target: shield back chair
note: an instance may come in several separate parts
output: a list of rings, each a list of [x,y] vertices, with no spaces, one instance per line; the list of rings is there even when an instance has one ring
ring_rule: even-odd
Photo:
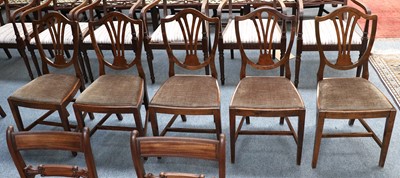
[[[106,114],[91,131],[92,135],[97,129],[118,130],[126,130],[130,131],[134,129],[138,130],[141,136],[145,136],[147,125],[147,120],[143,125],[140,112],[142,101],[147,109],[148,105],[148,97],[144,71],[141,62],[141,56],[143,37],[143,25],[142,21],[133,19],[119,12],[115,11],[113,12],[108,12],[104,17],[97,21],[89,23],[89,31],[91,39],[99,64],[99,77],[78,97],[73,105],[79,128],[84,127],[84,119],[83,112],[105,113]],[[112,114],[117,114],[118,119],[122,119],[121,114],[132,114],[136,123],[136,127],[102,125]],[[105,32],[101,40],[106,40],[110,41],[108,48],[112,50],[113,58],[109,59],[101,53],[102,45],[97,38],[95,27],[104,28]],[[134,65],[139,75],[137,76],[132,74],[128,75],[106,74],[106,68],[111,70],[119,71],[123,70],[128,71],[134,71]],[[131,53],[135,53],[132,59],[127,55]]]
[[[79,43],[79,39],[77,23],[69,20],[58,12],[48,12],[41,20],[33,22],[33,27],[36,43],[42,62],[43,75],[37,78],[15,91],[8,99],[9,104],[17,126],[20,131],[26,131],[31,129],[38,124],[43,124],[60,126],[60,124],[44,120],[56,111],[58,112],[64,129],[66,131],[70,131],[68,119],[69,114],[66,108],[68,104],[72,101],[75,95],[80,88],[82,92],[84,88],[83,79],[78,63]],[[27,127],[24,127],[20,112],[20,107],[25,107],[35,109],[49,110],[47,112]],[[53,45],[53,51],[55,55],[53,58],[47,56],[41,43],[39,36],[39,29],[49,29]],[[71,28],[74,37],[73,40],[73,44],[75,44],[71,58],[67,58],[64,54],[64,39],[66,28]],[[53,73],[56,71],[60,71],[63,69],[70,69],[73,68],[74,74],[63,74]],[[51,67],[54,72],[50,73],[49,66]]]
[[[88,128],[85,128],[82,133],[72,132],[57,132],[53,131],[41,132],[14,132],[13,126],[9,126],[7,130],[6,136],[8,148],[12,158],[21,178],[26,178],[35,177],[36,175],[47,176],[81,177],[97,178],[97,173],[91,148],[89,132]],[[37,166],[29,165],[28,166],[22,155],[21,150],[28,154],[30,150],[46,150],[69,151],[84,153],[86,167],[80,167],[71,165],[59,164],[42,164]]]
[[[222,11],[228,4],[229,10],[229,15],[227,24],[224,29],[219,36],[219,45],[218,43],[219,58],[221,77],[221,83],[223,84],[225,83],[224,56],[224,49],[231,49],[231,55],[233,58],[233,49],[239,49],[238,42],[236,41],[236,37],[234,23],[234,18],[232,14],[233,4],[232,0],[228,0],[222,2],[218,9],[218,16],[222,15]],[[242,39],[244,49],[258,49],[257,39],[257,35],[256,29],[252,28],[253,27],[251,20],[241,22],[241,26],[245,26],[250,28],[247,30],[243,30]],[[281,0],[275,0],[271,1],[256,1],[256,3],[250,5],[255,7],[259,7],[264,5],[267,6],[271,6],[275,8],[279,8],[286,7],[285,3]],[[275,36],[274,43],[274,47],[275,45],[278,50],[280,45],[279,40],[279,36]],[[275,29],[274,31],[278,34],[281,29]],[[295,3],[302,2],[300,0]],[[246,36],[243,35],[246,34]],[[283,68],[282,71],[283,72]]]
[[[8,58],[12,58],[11,54],[7,53],[9,49],[17,49],[19,53],[23,60],[28,72],[30,79],[32,80],[34,79],[34,75],[32,71],[28,56],[25,51],[26,47],[24,40],[25,37],[22,24],[20,23],[20,19],[21,13],[28,9],[33,7],[36,3],[36,0],[27,1],[26,3],[22,3],[19,1],[5,0],[0,2],[4,3],[6,18],[6,22],[0,26],[0,31],[3,33],[0,33],[0,47],[5,49]],[[38,77],[41,74],[38,62],[36,58],[31,60],[32,61],[36,69]],[[26,23],[26,29],[30,34],[33,31],[31,23]]]
[[[304,51],[318,51],[315,35],[315,26],[314,19],[304,19],[304,10],[303,6],[298,6],[299,22],[298,32],[297,36],[296,52],[295,71],[295,77],[294,82],[296,87],[298,87],[300,75],[301,63],[301,56]],[[332,36],[332,34],[336,34],[334,30],[333,23],[327,22],[325,24],[321,24],[321,26],[325,26],[325,30],[321,30],[320,33],[324,33],[321,36],[321,40],[325,50],[337,51],[337,43],[336,36]],[[351,50],[360,52],[360,58],[363,53],[366,47],[366,40],[367,34],[361,30],[363,28],[358,25],[355,27],[359,30],[355,30],[353,35],[352,42],[352,48]],[[326,1],[316,0],[315,3],[326,4],[331,4],[337,6],[348,6],[348,0],[332,0]],[[372,14],[368,7],[361,3],[356,0],[350,0],[357,8],[361,8],[367,14]],[[360,75],[361,67],[357,68],[356,76]]]
[[[6,114],[2,107],[0,105],[0,116],[4,118],[5,116],[6,118]]]
[[[160,0],[156,0],[151,3],[146,5],[141,12],[141,18],[146,24],[144,35],[145,33],[144,43],[150,74],[150,78],[153,84],[155,81],[153,62],[154,59],[153,50],[160,49],[165,49],[163,41],[162,31],[160,26],[157,27],[151,35],[149,29],[147,26],[147,20],[146,13],[150,11],[160,3]],[[163,0],[162,4],[164,17],[162,18],[167,18],[173,16],[173,14],[168,14],[168,9],[173,8],[192,8],[201,9],[201,12],[208,16],[208,0],[201,1],[191,0],[188,1],[184,0],[179,0],[175,2],[167,2],[167,0]],[[173,21],[173,22],[166,24],[167,33],[171,36],[168,39],[174,49],[180,49],[185,50],[185,46],[184,39],[182,33],[175,33],[176,31],[172,29],[180,29],[178,22]],[[203,50],[204,57],[205,61],[208,57],[208,49],[205,47],[209,44],[203,44],[201,37],[201,28],[198,34],[198,47]],[[208,73],[208,68],[209,67],[205,68],[207,75]],[[189,16],[189,22],[191,20]],[[153,18],[153,21],[157,18]]]
[[[182,137],[137,137],[139,136],[137,131],[133,131],[131,135],[131,151],[137,178],[152,177],[158,177],[150,173],[146,173],[144,167],[143,158],[152,157],[178,157],[198,159],[217,161],[219,169],[219,178],[225,178],[225,135],[221,134],[218,140],[205,139]],[[186,178],[199,178],[206,177],[202,174],[180,173],[172,172],[162,172],[159,177],[165,178],[171,178],[175,177]]]
[[[221,133],[220,98],[220,92],[217,79],[217,73],[214,60],[217,43],[218,36],[220,28],[220,22],[217,17],[209,18],[198,10],[191,8],[186,8],[170,18],[161,19],[161,25],[163,37],[163,41],[166,48],[169,60],[169,77],[161,86],[152,99],[149,105],[149,119],[152,124],[153,135],[156,136],[160,135],[158,128],[157,113],[170,114],[174,115],[161,133],[161,137],[165,135],[167,131],[180,132],[215,133],[218,138]],[[186,115],[212,115],[215,122],[215,129],[183,128],[171,127],[179,115],[181,115],[183,121],[186,121]],[[174,42],[170,42],[170,37],[171,33],[166,32],[167,23],[175,22],[179,24],[175,31],[179,31],[183,34],[186,50],[183,54],[183,57],[179,58],[173,53],[181,50],[173,50]],[[193,71],[203,69],[209,66],[211,75],[180,75],[175,73],[175,66],[186,71]],[[202,38],[202,44],[205,49],[211,48],[210,52],[206,60],[200,61],[197,55],[198,51],[203,50],[199,48],[198,38]],[[215,34],[210,38],[209,28],[214,24]],[[206,46],[209,42],[212,46]]]
[[[384,94],[369,81],[368,62],[375,37],[377,26],[377,16],[367,14],[349,6],[344,6],[332,12],[328,15],[315,18],[315,27],[318,49],[320,57],[320,66],[317,75],[318,84],[317,91],[317,117],[315,139],[312,163],[312,168],[316,167],[322,138],[353,137],[372,137],[377,144],[381,147],[379,163],[380,168],[384,166],[385,161],[387,154],[396,114],[396,110]],[[328,119],[350,119],[349,125],[353,125],[356,118],[368,132],[332,133],[323,133],[324,121]],[[331,57],[325,53],[328,51],[323,45],[321,29],[326,28],[323,24],[330,20],[335,25],[330,28],[334,28],[337,37],[337,55]],[[359,22],[365,23],[363,31],[368,35],[366,39],[367,45],[360,57],[354,59],[352,54],[353,44],[351,43],[352,39],[356,37],[353,32]],[[326,66],[339,71],[354,69],[362,65],[362,70],[361,77],[337,78],[334,77],[324,78],[324,70]],[[383,140],[380,139],[366,122],[367,119],[381,119],[386,118],[383,136]]]
[[[243,16],[236,16],[234,21],[239,49],[241,54],[242,62],[240,73],[240,81],[234,93],[229,107],[230,123],[231,157],[231,162],[234,163],[235,159],[235,144],[239,135],[292,135],[297,145],[297,163],[299,166],[301,162],[305,117],[305,107],[302,99],[297,90],[290,79],[290,69],[289,62],[290,54],[294,40],[297,22],[296,16],[283,13],[272,7],[261,7],[248,14]],[[247,124],[250,124],[250,117],[281,117],[280,125],[286,120],[289,130],[285,131],[243,130],[242,127],[245,119]],[[257,45],[258,43],[258,58],[250,59],[246,53],[242,36],[244,35],[242,31],[251,28],[255,28],[258,38]],[[247,65],[254,69],[263,70],[270,70],[285,67],[285,76],[246,76],[246,70]],[[273,53],[276,36],[278,36],[279,43],[286,44],[279,47],[282,57],[280,58],[275,58]],[[288,117],[298,117],[298,131],[296,133]],[[242,116],[238,128],[236,128],[236,116]],[[246,26],[242,26],[242,21],[248,21],[252,22]],[[288,28],[290,32],[288,37],[286,33]],[[279,31],[274,31],[277,29],[282,29]],[[249,27],[250,25],[255,27]],[[279,28],[274,26],[280,26]]]
[[[125,9],[135,9],[141,5],[141,1],[134,1],[118,0],[112,1],[98,0],[94,0],[94,1],[74,12],[76,19],[81,13],[82,15],[85,11],[89,11],[90,21],[94,21],[95,17],[94,15],[95,11],[100,9],[105,12],[104,14],[105,16],[108,12],[117,11],[121,11]],[[113,47],[109,38],[107,34],[107,29],[103,26],[96,29],[95,30],[96,39],[100,41],[96,41],[101,50],[112,50]],[[92,42],[89,33],[82,33],[83,39],[81,47],[84,54],[85,61],[90,61],[86,53],[89,50],[93,50]],[[99,20],[101,17],[101,15],[96,16]],[[125,34],[129,35],[129,32]],[[128,45],[124,47],[129,47]],[[128,41],[131,39],[127,39]]]
[[[73,15],[73,12],[80,8],[84,5],[88,3],[89,0],[86,0],[79,4],[68,2],[62,2],[54,0],[46,6],[43,2],[41,9],[44,9],[48,11],[58,11],[64,15],[68,9],[71,13],[66,15],[69,19],[78,21],[79,33],[80,36],[88,31],[88,22],[79,22],[79,20],[75,19]],[[78,59],[84,79],[87,81],[89,80],[93,82],[93,76],[91,71],[91,67],[87,57],[86,51],[82,51],[80,47],[81,52],[79,52]],[[48,49],[50,54],[50,55],[54,56],[53,51],[52,53],[53,44],[50,33],[49,29],[40,29],[39,37],[41,41],[43,48]],[[64,33],[64,43],[65,53],[67,57],[71,57],[69,51],[74,49],[73,38],[73,34],[70,28],[67,27]],[[36,42],[34,38],[29,40],[29,44],[32,46],[36,46]],[[82,37],[80,37],[80,42],[81,44]],[[82,57],[82,53],[85,57],[87,58]],[[36,54],[32,54],[33,56]]]

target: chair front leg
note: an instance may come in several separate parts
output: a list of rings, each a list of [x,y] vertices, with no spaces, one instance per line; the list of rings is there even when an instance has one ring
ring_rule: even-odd
[[[382,167],[384,167],[385,162],[391,137],[394,124],[396,113],[396,111],[391,111],[389,116],[388,116],[386,120],[384,132],[383,139],[380,156],[379,162],[379,166]]]
[[[314,148],[313,153],[312,164],[312,168],[316,168],[317,163],[319,154],[320,146],[322,137],[324,122],[325,118],[325,114],[323,113],[318,113],[317,116],[317,122],[315,136]]]
[[[236,133],[236,118],[235,114],[233,110],[231,110],[229,111],[230,121],[230,139],[231,155],[231,163],[235,163],[235,149],[236,135],[235,137]]]

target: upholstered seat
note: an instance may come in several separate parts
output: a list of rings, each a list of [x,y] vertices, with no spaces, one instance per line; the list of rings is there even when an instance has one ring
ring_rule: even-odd
[[[194,108],[219,108],[220,102],[219,90],[218,83],[216,79],[210,76],[193,76],[175,75],[177,76],[170,77],[160,88],[154,96],[150,103],[151,106],[166,106],[171,107]]]
[[[109,33],[105,25],[103,25],[96,29],[95,29],[94,33],[96,38],[96,42],[99,44],[111,44],[111,40],[108,34]],[[132,32],[131,33],[131,28],[128,24],[125,29],[124,44],[132,44],[132,40],[131,36]],[[84,38],[83,43],[87,44],[91,44],[92,42],[92,41],[89,35]],[[138,32],[138,25],[134,25],[135,31]],[[117,26],[118,24],[118,22],[117,21],[113,21],[114,25]],[[137,38],[138,37],[138,33],[136,33]]]
[[[74,75],[54,74],[47,74],[37,78],[15,91],[9,98],[9,99],[17,101],[32,102],[37,102],[51,104],[60,104],[64,102],[63,100],[69,95],[73,96],[76,93],[71,93],[75,88],[79,88],[80,82],[78,78]]]
[[[274,109],[283,109],[304,108],[304,105],[300,96],[292,82],[286,78],[280,77],[250,77],[243,78],[238,85],[234,96],[231,102],[230,108],[239,108]]]
[[[258,43],[258,34],[256,28],[254,28],[254,24],[252,20],[248,19],[249,20],[240,21],[239,25],[241,26],[240,34],[241,36],[242,43]],[[227,44],[228,43],[233,43],[233,44],[237,43],[236,36],[235,27],[233,21],[230,22],[232,23],[228,23],[224,30],[223,37],[223,43]],[[275,26],[275,28],[273,32],[273,43],[279,43],[281,38],[281,31],[279,28],[279,26]],[[263,26],[266,27],[267,23],[266,19],[265,22],[263,19]],[[260,24],[258,20],[257,23],[260,31],[261,29]],[[269,25],[272,26],[272,23]],[[270,36],[270,34],[267,35]]]
[[[16,41],[16,37],[14,29],[12,23],[8,23],[0,27],[0,43],[17,43]],[[20,35],[23,40],[25,37],[22,25],[21,23],[16,23],[17,28]],[[30,34],[33,32],[32,25],[31,23],[25,23],[25,25],[29,34]]]
[[[166,23],[165,26],[169,42],[183,42],[184,40],[184,38],[181,30],[178,29],[180,29],[179,24],[177,21],[173,21],[173,22]],[[154,32],[151,36],[151,43],[162,43],[163,41],[162,33],[161,30],[161,26],[159,26]],[[199,42],[202,38],[202,29],[200,25],[198,36],[198,37]],[[193,16],[189,14],[187,17],[188,17],[188,23],[191,24],[193,20]],[[174,15],[169,15],[165,17],[168,18],[174,17],[172,16]]]
[[[40,42],[43,44],[53,44],[51,34],[50,36],[50,31],[47,29],[39,34]],[[71,27],[67,26],[65,29],[64,36],[64,44],[71,45],[73,44],[73,37]],[[85,31],[87,31],[88,27],[88,23],[84,22],[80,22],[79,24],[79,28],[80,28],[82,32]],[[36,42],[34,38],[30,41],[30,44],[35,44]]]
[[[100,106],[137,106],[141,104],[143,93],[143,88],[144,82],[141,77],[130,75],[102,75],[97,79],[77,98],[76,103],[80,104],[84,104]]]
[[[320,112],[327,111],[338,110],[345,111],[349,111],[388,110],[394,108],[382,92],[381,92],[369,81],[363,78],[331,78],[329,79],[325,79],[320,81],[318,85],[318,109]]]
[[[338,44],[337,40],[336,31],[333,21],[325,21],[320,23],[321,43],[321,44],[326,45],[336,45]],[[315,25],[315,20],[303,20],[303,45],[314,45],[318,42],[316,42]],[[351,44],[361,44],[362,42],[362,32],[358,25],[356,25],[356,29],[353,33]]]

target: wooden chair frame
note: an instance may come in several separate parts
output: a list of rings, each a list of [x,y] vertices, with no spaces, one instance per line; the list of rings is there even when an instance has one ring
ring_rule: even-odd
[[[221,134],[219,140],[201,139],[197,138],[179,137],[138,137],[139,135],[137,131],[133,131],[131,135],[131,151],[135,169],[137,177],[141,178],[154,176],[150,173],[146,174],[142,158],[153,157],[177,157],[201,159],[217,161],[219,164],[219,178],[225,178],[225,135]],[[180,177],[195,178],[204,177],[204,175],[191,174],[185,173],[166,173],[164,172],[160,174],[160,177]]]
[[[26,131],[30,130],[38,124],[41,124],[57,126],[62,126],[65,131],[70,131],[70,126],[68,120],[68,116],[69,114],[66,108],[69,103],[73,101],[75,95],[79,89],[82,91],[84,90],[83,79],[77,60],[78,60],[78,53],[79,49],[78,45],[79,39],[77,23],[69,20],[67,18],[56,12],[50,12],[43,17],[40,21],[34,21],[33,25],[34,25],[33,31],[37,45],[38,50],[41,57],[44,76],[49,73],[49,66],[50,66],[56,69],[64,69],[72,66],[75,71],[75,77],[79,80],[71,86],[71,91],[62,99],[61,103],[51,103],[44,101],[43,102],[39,101],[22,100],[18,98],[14,98],[12,94],[8,99],[9,104],[18,128],[21,131]],[[54,44],[54,48],[55,54],[54,58],[49,58],[45,53],[43,47],[40,42],[39,34],[39,30],[45,28],[44,26],[52,29],[55,33],[51,33]],[[24,127],[20,113],[19,107],[26,107],[36,109],[41,109],[50,110],[39,118],[27,127]],[[68,59],[64,56],[63,33],[66,27],[70,27],[74,35],[73,41],[75,45],[73,55]],[[56,111],[58,111],[62,122],[62,124],[48,121],[45,121],[46,118]],[[56,86],[44,86],[52,88]],[[59,20],[57,22],[53,19]],[[58,75],[57,73],[52,75]]]
[[[14,132],[13,126],[9,126],[6,135],[8,148],[15,165],[19,173],[22,178],[35,177],[36,175],[47,176],[56,176],[79,177],[84,177],[97,178],[97,174],[94,159],[92,153],[89,134],[89,131],[86,127],[81,133],[73,132],[56,132],[52,131],[42,132]],[[27,165],[26,164],[20,152],[21,151],[38,150],[36,149],[47,150],[62,150],[67,151],[80,152],[84,154],[87,167],[85,168],[80,168],[77,166],[53,164],[41,165],[37,166]]]
[[[89,32],[97,58],[99,62],[99,77],[106,76],[105,69],[106,67],[114,70],[126,70],[130,69],[134,66],[136,66],[139,76],[142,80],[140,85],[135,87],[141,88],[141,92],[139,97],[141,102],[143,101],[147,111],[148,106],[148,97],[145,76],[141,62],[141,56],[143,37],[143,21],[133,19],[119,12],[116,11],[107,13],[104,17],[97,21],[89,23]],[[80,129],[84,127],[84,112],[107,113],[96,126],[92,130],[90,134],[92,135],[97,129],[120,130],[131,131],[135,129],[139,130],[141,136],[145,135],[147,127],[147,119],[145,122],[143,128],[140,113],[141,103],[138,105],[124,105],[118,104],[116,107],[115,105],[93,104],[84,103],[80,102],[80,96],[74,104],[75,114],[78,122],[78,126]],[[106,60],[101,51],[104,46],[96,42],[95,28],[100,26],[104,26],[107,28],[108,34],[111,40],[112,44],[106,46],[113,51],[114,57],[112,64]],[[136,127],[108,126],[102,124],[114,113],[118,115],[118,119],[122,119],[121,113],[128,113],[133,114],[136,125]],[[125,44],[125,42],[120,39],[124,40],[124,36],[127,32],[125,29],[126,26],[130,26],[132,35],[132,44]],[[135,52],[134,59],[130,63],[125,55],[125,50],[131,50]],[[136,31],[134,26],[138,26],[138,31]],[[90,92],[90,85],[87,92]],[[92,85],[96,83],[97,79]]]
[[[203,52],[209,48],[206,44],[212,43],[209,41],[209,23],[215,24],[215,30],[214,39],[219,39],[218,38],[219,33],[217,33],[220,29],[220,21],[217,17],[211,18],[206,16],[197,10],[192,8],[188,8],[169,18],[161,19],[161,25],[163,36],[164,45],[167,50],[169,61],[169,74],[170,78],[159,88],[161,89],[172,77],[176,77],[174,69],[175,65],[187,70],[198,70],[210,66],[211,76],[203,76],[217,79],[217,74],[214,61],[216,48],[217,48],[217,40],[215,40],[210,47],[211,51],[205,61],[201,63],[196,55],[200,45]],[[218,83],[214,83],[218,91],[217,97],[218,107],[216,106],[193,107],[189,106],[188,107],[159,105],[154,103],[154,96],[150,103],[148,112],[150,120],[152,124],[153,135],[158,137],[159,133],[157,119],[157,113],[172,114],[174,115],[170,121],[161,133],[161,137],[165,135],[167,131],[180,132],[212,133],[216,133],[217,139],[221,133],[220,99],[219,98],[219,88]],[[173,53],[172,47],[176,43],[169,43],[167,35],[165,31],[165,24],[174,21],[179,21],[181,28],[186,24],[186,29],[181,29],[185,37],[186,47],[186,54],[184,62],[179,61],[177,57]],[[172,127],[172,126],[179,114],[182,116],[182,120],[186,121],[186,115],[213,115],[216,127],[215,129],[180,128]],[[193,15],[193,19],[197,18],[199,22],[195,23],[190,21],[186,18],[188,14]],[[202,28],[202,40],[201,44],[198,43],[198,35],[200,32],[199,28]],[[195,77],[198,75],[188,75],[188,78]],[[192,31],[186,30],[191,29]]]
[[[362,67],[362,74],[361,78],[368,80],[369,75],[368,68],[368,62],[375,37],[377,26],[377,15],[370,15],[348,6],[344,6],[336,10],[325,16],[315,18],[315,27],[320,58],[320,65],[317,76],[318,81],[317,118],[315,140],[312,163],[312,168],[316,168],[317,164],[321,140],[323,138],[354,137],[372,137],[377,144],[381,147],[379,166],[383,167],[385,162],[395,118],[396,110],[387,98],[382,94],[391,107],[391,109],[371,109],[367,110],[346,108],[346,110],[324,108],[324,109],[321,108],[320,97],[319,95],[323,92],[320,88],[320,83],[323,81],[328,79],[323,77],[325,65],[337,70],[347,70]],[[324,52],[330,50],[321,45],[320,32],[320,22],[328,20],[334,21],[338,18],[341,19],[346,18],[346,14],[348,19],[353,19],[352,21],[348,20],[347,22],[340,21],[335,23],[336,29],[336,33],[343,35],[352,31],[355,27],[359,19],[366,19],[365,29],[366,27],[365,33],[369,34],[366,39],[367,45],[360,58],[354,62],[351,59],[351,49],[354,49],[352,44],[349,42],[353,36],[351,35],[347,38],[341,39],[337,47],[338,51],[338,55],[335,63],[331,62],[325,55]],[[350,119],[349,124],[350,126],[354,124],[355,119],[359,120],[367,132],[334,133],[323,133],[324,121],[329,118],[330,119]],[[383,138],[382,142],[364,119],[371,119],[373,118],[386,118]]]
[[[293,15],[289,15],[283,14],[274,8],[265,6],[257,9],[249,14],[242,16],[236,16],[234,21],[236,34],[239,48],[241,53],[242,63],[240,75],[241,81],[238,85],[235,91],[229,108],[230,126],[231,162],[235,163],[235,144],[239,135],[280,135],[293,136],[294,139],[297,145],[297,165],[301,164],[302,147],[303,143],[305,118],[305,106],[300,96],[290,80],[290,69],[289,64],[290,52],[293,46],[297,22],[297,17]],[[288,107],[279,108],[278,106],[270,108],[266,107],[263,108],[254,106],[236,105],[235,102],[237,92],[244,92],[240,86],[243,85],[242,80],[246,78],[246,66],[248,65],[259,70],[267,70],[284,67],[285,71],[285,77],[289,87],[293,86],[292,91],[298,96],[299,102],[302,107]],[[260,53],[257,64],[255,63],[247,57],[244,45],[241,39],[239,22],[250,19],[252,20],[258,33],[258,49]],[[290,131],[260,131],[242,130],[243,123],[246,119],[246,124],[250,124],[250,116],[261,117],[280,117],[280,124],[282,125],[286,119]],[[278,24],[279,21],[281,32],[281,36],[280,43],[285,44],[279,47],[282,56],[278,62],[273,61],[275,49],[273,39],[274,26]],[[293,116],[298,117],[298,133],[296,133],[288,117]],[[289,22],[291,25],[290,37],[286,36],[286,27]],[[242,116],[238,127],[236,130],[236,116]],[[265,20],[267,24],[273,24],[271,25],[265,25],[261,23],[261,19]],[[269,77],[268,78],[277,80],[282,77],[277,77],[273,78]],[[276,90],[282,90],[282,87],[277,86]],[[289,39],[288,45],[286,46],[287,37]]]

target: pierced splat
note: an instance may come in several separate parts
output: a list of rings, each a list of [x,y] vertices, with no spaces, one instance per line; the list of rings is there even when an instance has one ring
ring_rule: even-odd
[[[353,12],[350,12],[346,14],[339,14],[338,16],[331,18],[331,19],[334,24],[336,31],[337,35],[336,33],[338,44],[338,57],[336,63],[336,65],[341,66],[349,66],[354,64],[351,60],[351,43],[353,36],[353,32],[354,32],[357,25],[357,21],[360,19],[360,15],[357,14]]]
[[[113,65],[116,66],[127,66],[128,64],[127,60],[125,57],[125,48],[124,50],[125,44],[125,35],[127,32],[127,28],[128,23],[119,18],[115,17],[116,18],[109,18],[106,23],[104,23],[105,26],[108,32],[109,37],[111,41],[111,46],[114,57]]]
[[[180,17],[177,21],[179,23],[180,29],[183,35],[185,44],[186,54],[185,60],[183,64],[190,66],[195,66],[200,65],[200,62],[198,56],[197,58],[198,37],[200,32],[200,28],[202,28],[202,20],[198,17],[194,16],[191,14],[187,14],[185,15]]]
[[[252,20],[254,25],[257,32],[258,40],[258,44],[260,53],[257,64],[260,65],[272,65],[276,63],[273,60],[272,51],[273,53],[273,37],[274,31],[278,25],[277,22],[278,17],[270,12],[263,12],[261,11],[257,13],[250,19]],[[263,13],[265,13],[265,14],[263,18]]]
[[[47,23],[46,25],[48,29],[50,36],[52,40],[53,49],[54,57],[54,64],[57,65],[64,65],[68,63],[64,55],[64,49],[65,51],[64,44],[64,39],[66,28],[71,28],[70,26],[66,26],[68,25],[60,19],[56,18],[53,19],[46,22]]]
[[[108,12],[103,18],[98,21],[92,22],[89,23],[89,31],[92,42],[92,45],[96,52],[97,57],[100,63],[99,68],[100,75],[105,74],[105,68],[106,66],[116,70],[122,70],[127,69],[137,64],[140,59],[141,51],[141,43],[143,36],[141,29],[143,28],[143,23],[139,20],[134,20],[123,14],[118,12]],[[112,59],[105,59],[101,51],[102,47],[112,51],[113,57]],[[130,54],[132,49],[134,53],[134,59],[126,57],[126,53]],[[95,29],[102,29],[99,31],[104,31],[104,33],[95,34]]]

